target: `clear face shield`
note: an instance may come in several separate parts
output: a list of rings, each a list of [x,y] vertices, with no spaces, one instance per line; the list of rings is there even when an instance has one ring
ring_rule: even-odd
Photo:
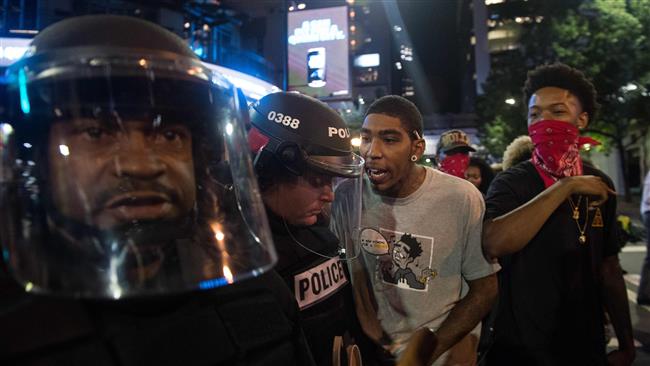
[[[307,164],[317,169],[327,172],[336,176],[351,178],[355,178],[360,177],[363,173],[363,168],[364,160],[358,154],[351,153],[343,156],[332,156],[310,155],[305,156]]]
[[[93,298],[115,298],[213,288],[258,275],[272,267],[276,258],[246,143],[240,109],[234,88],[222,77],[205,68],[197,60],[159,55],[129,57],[122,52],[111,55],[79,55],[42,63],[35,57],[13,66],[8,72],[7,103],[8,117],[0,127],[0,226],[4,258],[12,274],[29,291]]]
[[[356,156],[360,161],[360,172],[355,176],[341,177],[334,179],[333,185],[334,193],[334,200],[332,203],[329,218],[329,226],[331,231],[338,237],[340,244],[341,257],[347,260],[355,259],[360,253],[360,248],[359,241],[361,226],[362,200],[363,168],[363,158]]]

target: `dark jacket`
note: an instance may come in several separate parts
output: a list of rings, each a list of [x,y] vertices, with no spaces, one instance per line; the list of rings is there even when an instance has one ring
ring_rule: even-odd
[[[314,365],[299,323],[298,309],[277,273],[272,272],[225,287],[163,298],[159,297],[114,301],[91,301],[27,294],[11,280],[0,272],[0,365],[122,365]]]

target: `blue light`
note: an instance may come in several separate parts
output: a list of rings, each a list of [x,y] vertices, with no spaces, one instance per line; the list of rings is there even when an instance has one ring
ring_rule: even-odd
[[[202,290],[205,290],[220,287],[228,284],[228,282],[225,278],[220,278],[201,281],[199,284],[199,288]]]
[[[24,69],[19,70],[18,79],[20,97],[20,101],[21,109],[24,114],[30,114],[31,108],[27,91],[27,78]]]
[[[198,47],[193,50],[195,54],[199,57],[203,57],[204,53],[204,51],[203,47]]]
[[[7,250],[3,250],[2,252],[4,261],[8,262],[9,260],[9,251]]]

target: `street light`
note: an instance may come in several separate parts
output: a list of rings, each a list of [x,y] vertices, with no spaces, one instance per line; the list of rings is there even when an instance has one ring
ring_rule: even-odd
[[[359,147],[361,143],[361,139],[357,137],[351,139],[351,145],[355,147]]]
[[[509,98],[505,100],[505,103],[509,105],[514,105],[516,104],[516,100],[513,98]]]
[[[297,6],[298,9],[301,10],[305,9],[306,5],[305,3],[299,3]]]

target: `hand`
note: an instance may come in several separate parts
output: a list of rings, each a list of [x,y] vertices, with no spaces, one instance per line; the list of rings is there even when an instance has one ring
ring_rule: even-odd
[[[617,193],[607,185],[600,177],[589,175],[585,176],[579,176],[567,177],[559,181],[569,186],[569,194],[581,194],[595,196],[598,198],[590,203],[590,206],[594,207],[602,204],[606,202],[610,193],[614,195]]]
[[[616,350],[611,352],[607,356],[608,366],[630,366],[635,358],[635,351],[628,351]]]
[[[427,365],[434,360],[429,360],[437,343],[435,334],[427,328],[421,328],[412,335],[396,366],[423,366]]]

